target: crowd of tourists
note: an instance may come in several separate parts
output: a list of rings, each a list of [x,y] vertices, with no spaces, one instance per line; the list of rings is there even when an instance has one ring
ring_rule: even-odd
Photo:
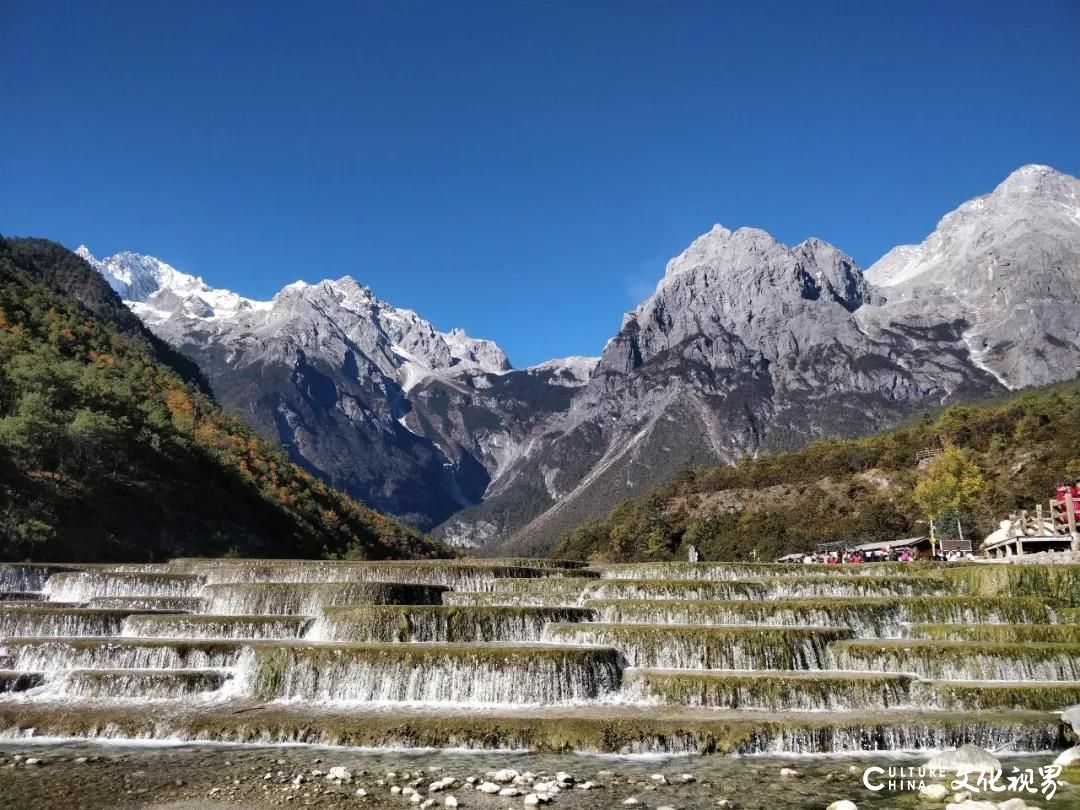
[[[829,565],[850,564],[859,564],[869,562],[911,562],[919,559],[916,549],[907,547],[885,549],[865,550],[852,549],[839,551],[808,553],[802,557],[803,564],[825,564]],[[962,560],[974,556],[959,550],[954,550],[947,552],[937,552],[927,559],[934,561],[949,562]]]
[[[831,551],[826,553],[810,553],[803,556],[802,560],[803,564],[826,564],[830,565],[847,564],[860,564],[866,562],[907,562],[917,559],[914,551],[908,548],[897,549],[864,551],[856,550]]]

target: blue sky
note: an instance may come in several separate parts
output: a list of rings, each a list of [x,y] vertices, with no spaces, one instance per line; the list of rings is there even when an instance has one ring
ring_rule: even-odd
[[[396,305],[412,307],[437,325],[499,340],[519,367],[554,356],[595,353],[662,274],[664,262],[714,223],[761,226],[789,244],[814,235],[839,245],[865,267],[896,243],[920,241],[949,208],[992,187],[1021,163],[1040,162],[1080,175],[1080,2],[947,2],[531,2],[101,3],[1,0],[0,5],[0,233],[51,237],[71,247],[85,241],[99,256],[123,249],[151,253],[216,285],[263,298],[293,280],[352,274]]]

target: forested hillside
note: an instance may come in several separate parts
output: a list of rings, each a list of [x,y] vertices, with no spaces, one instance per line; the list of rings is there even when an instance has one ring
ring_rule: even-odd
[[[955,535],[957,517],[967,535],[982,539],[1008,512],[1050,499],[1054,484],[1080,477],[1080,380],[1027,391],[980,404],[953,406],[896,430],[860,439],[817,441],[796,452],[748,458],[733,466],[691,469],[650,494],[622,503],[604,519],[587,521],[560,539],[555,556],[623,561],[683,558],[690,543],[696,544],[708,560],[747,559],[756,551],[759,559],[770,559],[793,551],[812,550],[817,544],[834,540],[873,541],[928,533],[912,494],[920,475],[915,456],[922,449],[954,445],[976,464],[987,482],[972,507],[939,522],[939,535]]]
[[[149,333],[88,264],[61,246],[47,241],[0,238],[0,559],[157,560],[178,555],[409,557],[437,555],[441,549],[420,534],[336,492],[306,473],[236,420],[225,415],[206,392],[206,386],[194,365]]]

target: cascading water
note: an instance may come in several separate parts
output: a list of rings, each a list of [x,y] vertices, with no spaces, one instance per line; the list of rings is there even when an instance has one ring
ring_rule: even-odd
[[[0,637],[67,636],[109,636],[119,634],[129,614],[124,611],[97,609],[64,609],[29,607],[3,609],[0,613]]]
[[[551,592],[460,592],[450,591],[443,594],[443,604],[460,607],[549,607],[553,608],[566,607],[579,607],[584,601],[583,597],[568,592],[564,593],[556,590]]]
[[[345,605],[388,604],[439,604],[444,590],[443,586],[376,582],[327,582],[323,583],[255,583],[206,585],[203,591],[208,600],[208,613],[228,615],[258,615],[281,614],[316,616],[326,607]]]
[[[169,669],[116,669],[112,670],[76,669],[65,673],[59,680],[56,687],[57,693],[65,698],[167,700],[209,697],[222,688],[230,676],[227,670],[207,669],[173,670]]]
[[[198,641],[178,639],[133,639],[84,637],[80,638],[26,638],[4,639],[1,649],[6,649],[14,658],[12,669],[21,671],[40,672],[52,675],[74,669],[145,669],[216,668],[235,666],[242,650],[241,642],[229,641]]]
[[[444,563],[440,565],[422,562],[353,563],[271,563],[247,564],[240,562],[233,565],[192,566],[191,570],[204,576],[208,584],[269,583],[291,582],[295,583],[390,582],[440,586],[465,591],[491,591],[500,578],[548,578],[549,571],[540,568],[508,565]]]
[[[619,688],[620,670],[617,653],[614,649],[547,646],[522,647],[506,645],[376,645],[313,644],[255,648],[249,651],[253,659],[242,668],[249,672],[253,692],[263,699],[297,699],[320,702],[412,702],[470,704],[553,704],[594,699]]]
[[[1048,751],[1065,743],[1055,712],[1080,701],[1080,566],[1007,566],[699,564],[673,563],[588,567],[551,561],[507,560],[384,562],[188,559],[114,566],[0,566],[0,734],[146,737],[253,742],[320,742],[345,745],[501,746],[621,752],[812,752],[928,748],[969,743]]]
[[[581,623],[549,625],[546,636],[553,641],[617,647],[630,666],[682,669],[811,670],[824,668],[827,657],[827,646],[830,642],[851,637],[850,630],[835,628],[737,627],[669,625],[665,626],[618,624]]]
[[[126,617],[120,634],[126,637],[147,638],[234,639],[294,639],[302,637],[314,619],[304,616],[271,615],[266,616],[184,615],[168,615],[138,614]]]
[[[205,609],[206,599],[196,596],[182,596],[178,597],[95,597],[89,600],[88,606],[94,608],[121,610],[133,612],[152,612],[157,611],[168,612],[198,613]]]
[[[912,677],[903,675],[883,675],[824,672],[757,672],[704,670],[698,671],[647,669],[627,671],[623,692],[628,698],[683,706],[774,711],[861,711],[910,706]]]
[[[577,608],[481,607],[425,606],[327,607],[306,637],[313,640],[365,642],[530,642],[540,640],[545,627],[551,622],[574,622],[596,619],[594,611]]]
[[[121,572],[98,570],[88,570],[71,573],[58,573],[48,579],[43,590],[50,601],[85,602],[97,597],[186,597],[197,596],[203,585],[203,579],[197,576],[184,574]]]
[[[55,574],[72,570],[66,567],[28,564],[0,564],[0,592],[41,592],[49,578]]]
[[[1046,622],[1049,614],[1045,605],[1033,599],[1015,599],[921,596],[917,597],[877,598],[786,599],[765,601],[745,600],[589,600],[585,605],[599,612],[601,621],[619,623],[717,625],[755,626],[762,625],[797,627],[811,626],[849,628],[860,638],[900,638],[908,624],[919,622],[959,623]]]
[[[1080,645],[1036,643],[1018,644],[999,644],[975,642],[945,642],[918,640],[886,641],[860,641],[834,643],[829,651],[837,669],[868,671],[909,672],[926,679],[1026,681],[1080,681]]]

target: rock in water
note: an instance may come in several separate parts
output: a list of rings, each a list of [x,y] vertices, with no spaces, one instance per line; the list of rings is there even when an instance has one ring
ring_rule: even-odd
[[[946,785],[940,784],[928,784],[920,788],[918,792],[919,797],[929,801],[944,802],[949,793],[949,789]]]
[[[941,752],[928,760],[924,767],[937,771],[954,773],[964,771],[971,773],[988,773],[1002,768],[999,760],[987,751],[977,746],[968,744],[954,750]]]
[[[849,800],[839,800],[841,801],[834,802],[827,806],[826,810],[858,810],[857,805]]]
[[[1063,767],[1068,767],[1080,764],[1080,744],[1064,751],[1054,760],[1053,765]]]
[[[1080,742],[1080,705],[1076,705],[1066,710],[1061,714],[1061,718],[1064,723],[1071,726],[1073,733]]]

